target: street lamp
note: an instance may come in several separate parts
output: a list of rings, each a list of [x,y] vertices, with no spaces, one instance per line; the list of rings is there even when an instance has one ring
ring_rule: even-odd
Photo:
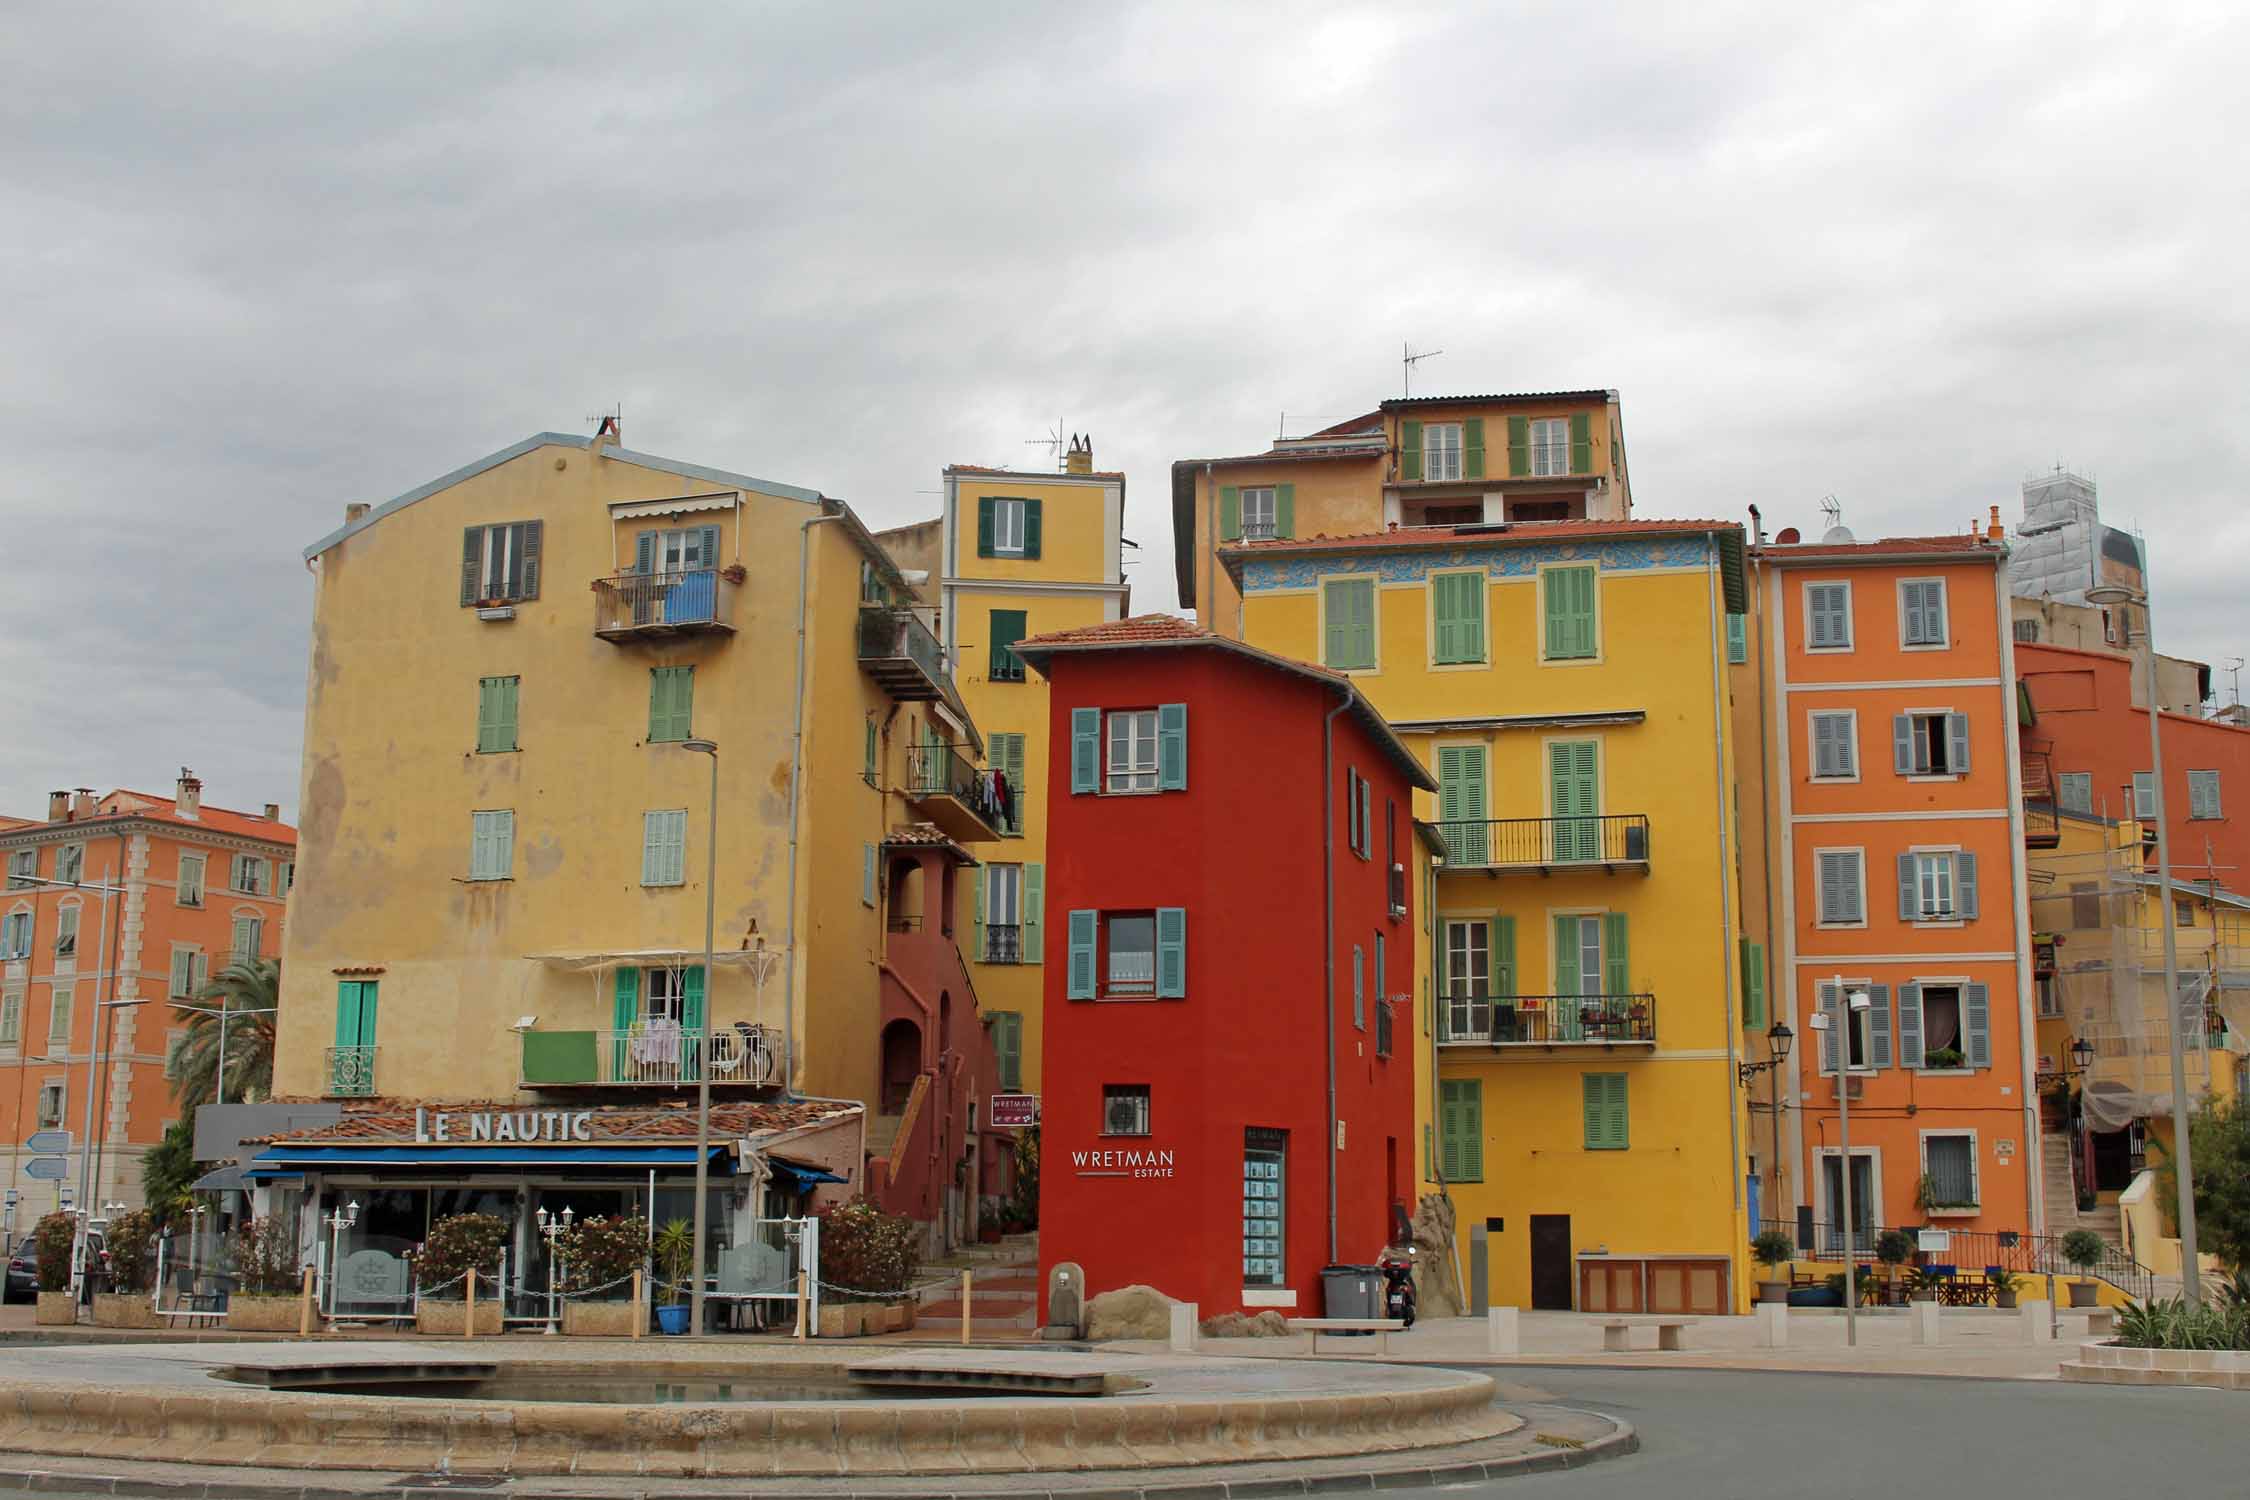
[[[1846,992],[1844,978],[1837,974],[1813,1019],[1814,1027],[1829,1030],[1832,1039],[1840,1131],[1840,1190],[1847,1332],[1847,1344],[1856,1347],[1857,1274],[1849,1116],[1850,1053],[1853,1030],[1849,1014],[1870,1010],[1872,997],[1863,988]]]
[[[216,1065],[214,1103],[224,1103],[224,1068],[227,1038],[231,1023],[230,1017],[278,1013],[278,1007],[245,1008],[239,1011],[232,1010],[226,1003],[229,997],[222,995],[222,1006],[217,1008],[172,1002],[172,1008],[179,1011],[216,1016],[220,1018],[218,1050]]]
[[[551,1217],[543,1205],[536,1210],[537,1229],[547,1243],[549,1316],[546,1331],[551,1337],[557,1333],[557,1282],[559,1257],[558,1238],[570,1229],[574,1215],[572,1210],[567,1204],[560,1213]]]
[[[715,937],[715,880],[718,827],[718,746],[715,741],[697,738],[682,742],[683,749],[710,757],[710,797],[707,842],[706,917],[703,976],[705,993],[697,1022],[695,1049],[697,1080],[697,1144],[694,1168],[693,1232],[694,1240],[691,1275],[690,1337],[700,1337],[704,1329],[706,1209],[710,1121],[710,1054],[711,1018],[716,996],[714,951]]]
[[[2152,767],[2151,815],[2154,828],[2162,904],[2158,919],[2162,932],[2168,1040],[2170,1063],[2182,1273],[2182,1295],[2190,1307],[2200,1303],[2197,1232],[2193,1195],[2193,1172],[2184,1050],[2180,1013],[2180,989],[2169,834],[2166,824],[2164,765],[2152,622],[2148,596],[2139,590],[2108,583],[2087,590],[2088,601],[2100,605],[2138,605],[2142,615],[2138,650],[2144,672]],[[2132,626],[2128,615],[2124,625],[2130,639]]]
[[[347,1228],[356,1226],[361,1208],[354,1199],[347,1206],[337,1209],[322,1218],[331,1231],[331,1241],[328,1270],[329,1274],[329,1314],[333,1319],[340,1314],[341,1279],[339,1272],[340,1243],[342,1232]]]
[[[1770,1107],[1772,1139],[1770,1162],[1776,1183],[1775,1192],[1779,1194],[1779,1126],[1781,1113],[1778,1071],[1788,1060],[1794,1040],[1794,1031],[1777,1015],[1765,1034],[1769,1045],[1769,1059],[1764,1063],[1744,1062],[1738,1064],[1738,1078],[1743,1087],[1748,1088],[1758,1073],[1765,1072],[1775,1074],[1771,1089]]]

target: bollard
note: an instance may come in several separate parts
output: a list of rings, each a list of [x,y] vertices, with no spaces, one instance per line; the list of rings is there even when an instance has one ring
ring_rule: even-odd
[[[1479,1224],[1472,1227],[1470,1233],[1469,1284],[1467,1290],[1469,1298],[1469,1311],[1471,1315],[1487,1311],[1489,1307],[1489,1242],[1487,1225]]]
[[[1934,1346],[1941,1342],[1939,1305],[1933,1301],[1917,1301],[1910,1303],[1911,1340],[1915,1345]]]
[[[2033,1344],[2053,1342],[2055,1335],[2051,1319],[2051,1303],[2039,1300],[2024,1300],[2019,1303],[2018,1311],[2022,1326],[2023,1342]]]
[[[1755,1306],[1759,1347],[1774,1349],[1786,1348],[1788,1344],[1788,1306],[1784,1303],[1762,1303]]]
[[[1196,1353],[1199,1328],[1199,1307],[1197,1303],[1173,1303],[1169,1309],[1169,1351],[1175,1353]]]
[[[808,1336],[809,1273],[801,1267],[797,1279],[797,1299],[794,1338],[799,1341],[805,1340]]]
[[[629,1337],[638,1339],[644,1336],[647,1314],[647,1308],[644,1291],[643,1272],[637,1268],[632,1274],[632,1297],[635,1310],[631,1324]]]
[[[311,1337],[314,1312],[314,1269],[308,1265],[304,1270],[300,1312],[299,1337]]]
[[[473,1339],[476,1314],[476,1272],[472,1267],[466,1274],[464,1312],[465,1310],[463,1340]]]
[[[971,1340],[972,1306],[972,1271],[965,1268],[961,1274],[961,1300],[960,1343],[965,1347]]]
[[[1516,1306],[1490,1307],[1487,1313],[1487,1333],[1488,1353],[1497,1356],[1517,1356],[1520,1352],[1520,1325],[1519,1310]]]

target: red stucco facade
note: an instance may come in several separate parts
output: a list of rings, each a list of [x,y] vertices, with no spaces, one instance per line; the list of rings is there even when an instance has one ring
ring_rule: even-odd
[[[1365,708],[1337,715],[1333,723],[1334,1019],[1337,1136],[1334,1247],[1331,1255],[1323,922],[1323,722],[1345,688],[1209,642],[1028,655],[1052,680],[1044,1054],[1041,1313],[1055,1264],[1077,1262],[1089,1294],[1143,1282],[1210,1314],[1244,1307],[1318,1316],[1322,1265],[1371,1262],[1388,1239],[1393,1204],[1408,1205],[1413,1191],[1412,914],[1392,915],[1389,866],[1407,860],[1412,788],[1402,751]],[[1184,789],[1112,791],[1110,713],[1184,707]],[[1170,910],[1184,919],[1184,958],[1165,998],[1116,991],[1111,918]],[[1074,789],[1074,711],[1100,711],[1099,790]],[[1104,1092],[1147,1089],[1146,1134],[1119,1133]],[[1365,856],[1356,850],[1348,802],[1360,778],[1366,779]],[[1075,961],[1073,913],[1091,913],[1097,942],[1083,966]],[[1250,1255],[1245,1225],[1280,1224],[1279,1246],[1261,1232]],[[1365,975],[1355,1024],[1354,949]],[[1386,1030],[1378,994],[1400,998]]]

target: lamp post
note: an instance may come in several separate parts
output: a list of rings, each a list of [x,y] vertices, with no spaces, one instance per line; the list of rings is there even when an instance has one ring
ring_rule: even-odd
[[[341,1235],[345,1229],[356,1226],[359,1215],[360,1207],[354,1199],[347,1206],[339,1208],[324,1216],[322,1222],[330,1228],[331,1238],[328,1269],[329,1289],[329,1314],[332,1319],[340,1315],[341,1288],[339,1266]]]
[[[175,1010],[219,1017],[220,1022],[213,1103],[224,1103],[224,1068],[227,1038],[232,1017],[243,1017],[261,1014],[278,1014],[278,1007],[247,1008],[233,1011],[226,1003],[228,997],[222,996],[222,1005],[217,1008],[172,1002],[171,1008]]]
[[[704,1328],[706,1210],[710,1121],[709,1043],[715,994],[715,880],[718,827],[718,744],[709,739],[688,739],[681,748],[710,757],[710,795],[707,843],[706,916],[703,976],[705,993],[697,1022],[697,1144],[694,1168],[693,1231],[694,1243],[691,1274],[690,1337],[700,1337]]]
[[[108,882],[63,881],[13,873],[8,878],[9,888],[29,887],[62,890],[93,890],[100,896],[94,1015],[89,1037],[83,1135],[80,1144],[81,1159],[77,1200],[90,1205],[97,1194],[93,1174],[96,1077],[101,1050],[105,1009],[120,1003],[100,999],[100,976],[107,968],[107,940],[110,928],[109,916],[111,896],[125,893],[125,887]],[[81,1219],[72,1249],[73,1294],[82,1297],[86,1255],[86,1225]],[[115,976],[110,979],[111,996],[115,995]]]
[[[2086,596],[2091,603],[2139,605],[2142,615],[2139,643],[2150,735],[2152,807],[2162,905],[2157,919],[2161,928],[2177,1179],[2183,1298],[2190,1307],[2200,1303],[2197,1231],[2193,1195],[2193,1174],[2176,933],[2172,905],[2174,898],[2166,813],[2160,701],[2158,696],[2152,622],[2147,594],[2115,584],[2088,589]],[[2131,633],[2129,615],[2124,626]]]
[[[1841,1242],[1843,1248],[1847,1344],[1856,1347],[1857,1272],[1849,1117],[1849,1076],[1851,1069],[1851,1012],[1863,1012],[1871,1008],[1871,996],[1864,990],[1846,991],[1842,975],[1833,977],[1813,1024],[1829,1031],[1833,1046],[1840,1131],[1840,1155]]]
[[[1777,1196],[1779,1191],[1779,1128],[1780,1112],[1778,1070],[1787,1062],[1794,1040],[1794,1031],[1777,1015],[1765,1034],[1769,1045],[1769,1060],[1762,1063],[1745,1062],[1738,1064],[1738,1078],[1743,1087],[1748,1088],[1759,1073],[1764,1072],[1775,1075],[1770,1089],[1771,1141],[1770,1168],[1774,1176]]]
[[[546,1331],[549,1336],[557,1335],[557,1286],[559,1255],[558,1240],[571,1226],[574,1215],[572,1210],[567,1204],[560,1213],[551,1217],[543,1205],[535,1211],[539,1232],[547,1243],[549,1316]]]

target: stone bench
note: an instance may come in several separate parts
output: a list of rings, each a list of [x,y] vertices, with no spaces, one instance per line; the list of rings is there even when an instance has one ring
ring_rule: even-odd
[[[2088,1332],[2090,1336],[2106,1336],[2116,1334],[2118,1326],[2118,1313],[2116,1309],[2107,1307],[2097,1307],[2087,1311]]]
[[[1319,1338],[1322,1333],[1372,1333],[1375,1337],[1375,1348],[1378,1353],[1388,1353],[1387,1339],[1389,1332],[1402,1331],[1406,1326],[1404,1320],[1392,1318],[1291,1318],[1286,1321],[1291,1332],[1306,1332],[1312,1337],[1312,1352],[1319,1352]]]
[[[1657,1328],[1659,1350],[1677,1351],[1685,1349],[1684,1330],[1700,1322],[1700,1318],[1668,1315],[1618,1315],[1603,1320],[1603,1349],[1608,1352],[1625,1352],[1631,1349],[1630,1333],[1633,1328],[1648,1326]]]

